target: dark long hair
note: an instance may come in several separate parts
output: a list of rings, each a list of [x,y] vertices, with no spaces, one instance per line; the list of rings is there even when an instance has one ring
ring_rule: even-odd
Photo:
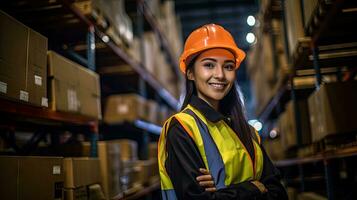
[[[222,114],[231,118],[231,126],[232,128],[245,146],[252,157],[254,157],[254,149],[252,141],[252,131],[247,121],[244,110],[244,106],[242,101],[240,97],[240,93],[237,91],[238,87],[237,83],[235,83],[225,97],[220,101],[219,106],[219,110]],[[189,103],[193,95],[197,95],[197,90],[195,86],[194,81],[190,80],[186,77],[186,92],[184,100],[182,105],[181,110],[185,109]],[[197,55],[189,64],[186,70],[186,75],[188,70],[193,70],[193,67],[197,57]]]

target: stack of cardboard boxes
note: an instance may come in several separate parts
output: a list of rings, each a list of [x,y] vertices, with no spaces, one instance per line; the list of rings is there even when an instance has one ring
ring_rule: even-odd
[[[47,67],[46,62],[47,58],[47,38],[38,33],[17,21],[5,13],[0,10],[0,30],[1,28],[0,38],[0,95],[9,98],[29,103],[36,106],[41,106],[48,107],[47,94]]]
[[[116,44],[122,47],[126,46],[130,46],[133,40],[133,23],[128,15],[125,10],[125,0],[77,0],[74,2],[74,6],[81,11],[83,15],[88,15],[96,19],[97,23],[105,29],[106,29],[106,32]]]
[[[166,106],[159,106],[156,102],[151,100],[147,100],[140,96],[136,94],[121,94],[119,95],[115,95],[109,96],[106,103],[106,107],[104,115],[104,122],[111,124],[127,122],[133,122],[136,120],[142,120],[156,124],[160,124],[169,117],[169,112]]]
[[[0,25],[1,29],[0,40],[1,45],[0,48],[0,95],[3,97],[30,103],[30,105],[48,107],[55,111],[72,112],[91,117],[101,119],[99,75],[51,51],[47,52],[47,38],[27,27],[1,11],[0,12]]]
[[[0,174],[2,178],[0,180],[0,199],[66,199],[73,200],[90,199],[103,200],[104,198],[100,185],[101,182],[99,172],[99,163],[98,159],[92,158],[74,158],[52,157],[37,157],[27,156],[23,157],[19,156],[0,156]],[[96,190],[89,191],[92,185],[97,185]]]
[[[315,142],[319,141],[327,136],[331,135],[349,133],[355,132],[357,130],[357,126],[355,114],[357,113],[357,106],[355,102],[357,102],[357,95],[355,91],[357,91],[357,80],[352,82],[339,82],[324,84],[308,98],[308,105],[310,112],[310,117],[312,137],[312,141]]]

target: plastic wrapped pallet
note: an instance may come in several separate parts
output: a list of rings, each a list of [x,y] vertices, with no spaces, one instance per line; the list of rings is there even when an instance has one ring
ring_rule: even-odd
[[[355,132],[357,129],[356,117],[355,116],[357,112],[357,106],[355,102],[357,102],[357,80],[352,82],[338,82],[325,84],[321,85],[320,89],[316,91],[308,98],[308,102],[310,113],[311,130],[312,134],[312,139],[314,142],[322,139],[327,136],[331,135]]]

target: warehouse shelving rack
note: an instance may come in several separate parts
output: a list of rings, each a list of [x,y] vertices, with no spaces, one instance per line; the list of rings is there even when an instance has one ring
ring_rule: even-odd
[[[331,145],[328,149],[324,146],[328,139],[326,138],[316,144],[306,147],[302,146],[299,112],[296,101],[302,97],[305,98],[316,88],[318,89],[323,82],[323,74],[336,74],[337,81],[348,81],[353,80],[356,75],[357,53],[355,31],[350,23],[357,18],[355,10],[357,6],[356,2],[348,0],[338,0],[330,1],[320,0],[312,18],[305,31],[311,37],[300,43],[293,55],[289,59],[291,73],[286,75],[273,96],[259,115],[260,119],[268,124],[276,119],[283,110],[284,105],[291,99],[294,104],[295,117],[297,126],[297,140],[299,149],[308,148],[315,148],[312,155],[275,161],[275,165],[281,169],[283,173],[298,174],[298,178],[293,178],[298,185],[301,191],[306,191],[308,183],[319,180],[325,182],[325,187],[328,199],[338,199],[338,191],[341,180],[337,180],[340,176],[337,172],[341,167],[340,165],[350,159],[355,159],[357,154],[355,132],[350,138],[351,144],[343,145],[336,143],[338,138],[330,138]],[[313,88],[303,89],[297,89],[294,85],[294,78],[300,77],[308,71],[310,75],[314,75],[316,80]],[[279,12],[282,11],[281,18],[285,25],[284,10],[284,1],[279,1],[281,4],[281,10],[272,9],[273,0],[267,6],[268,11],[265,11],[264,20],[268,21],[271,17],[275,17],[279,18]],[[318,177],[314,176],[310,177],[306,176],[313,167],[323,169],[324,174]],[[351,167],[355,166],[354,161],[347,162]],[[351,180],[351,188],[355,187],[356,183]],[[267,131],[273,127],[268,126]],[[354,174],[357,172],[353,171],[349,174]],[[286,44],[286,53],[288,48]]]
[[[103,28],[98,25],[94,19],[84,15],[74,5],[72,0],[52,1],[47,1],[38,0],[34,1],[22,1],[20,5],[15,2],[4,2],[0,3],[0,8],[25,24],[48,37],[50,49],[53,49],[87,67],[94,71],[98,71],[101,77],[110,76],[112,77],[108,85],[102,80],[101,84],[105,94],[101,97],[120,92],[138,92],[145,97],[149,95],[156,100],[167,105],[176,111],[179,103],[177,99],[151,74],[144,68],[143,64],[132,59],[122,46],[118,46],[106,32]],[[106,125],[97,120],[88,118],[78,115],[51,111],[45,108],[39,108],[11,101],[0,99],[0,112],[20,117],[26,121],[32,121],[35,119],[37,125],[42,127],[48,123],[55,124],[62,127],[73,127],[82,131],[88,128],[91,138],[91,155],[96,157],[96,143],[98,137],[117,138],[118,134],[97,134],[109,130],[129,130],[142,139],[142,145],[147,145],[150,137],[157,139],[161,127],[154,124],[139,120],[133,122],[115,125]],[[135,1],[135,5],[137,10],[137,28],[140,36],[144,29],[144,25],[149,24],[152,30],[157,34],[162,47],[168,57],[173,71],[178,77],[178,69],[177,62],[169,46],[168,41],[162,29],[144,1]],[[109,72],[99,66],[114,62],[118,64],[124,63],[130,66],[135,80],[134,86],[126,85],[118,88],[120,81],[125,80],[124,76],[120,75],[123,72]],[[145,195],[159,188],[159,184],[157,182],[140,193],[128,198],[132,199],[141,195]],[[41,132],[41,137],[37,134],[29,141],[37,144],[43,137]],[[102,54],[111,55],[107,60]],[[35,144],[29,146],[36,146]]]
[[[61,130],[70,130],[74,132],[84,133],[90,139],[91,145],[90,155],[93,157],[97,157],[96,143],[98,136],[98,120],[93,118],[75,114],[53,111],[47,108],[42,108],[30,105],[20,103],[5,99],[0,99],[0,106],[1,120],[0,129],[3,134],[1,134],[2,138],[10,144],[15,151],[14,154],[27,155],[33,151],[41,140],[45,139],[46,135],[50,134],[52,137],[56,137],[56,131]],[[24,130],[35,131],[27,143],[20,147],[15,142],[15,130]]]

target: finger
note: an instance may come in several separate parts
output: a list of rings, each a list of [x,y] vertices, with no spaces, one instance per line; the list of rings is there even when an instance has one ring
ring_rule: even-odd
[[[216,190],[216,188],[215,187],[211,187],[209,188],[205,188],[205,191],[210,192],[215,192]]]
[[[212,180],[212,176],[210,175],[203,175],[199,176],[195,179],[198,181],[205,181]]]
[[[200,186],[205,187],[214,187],[214,182],[212,181],[200,181],[199,184]]]
[[[207,169],[203,168],[199,168],[199,171],[204,174],[209,174],[209,171]]]

